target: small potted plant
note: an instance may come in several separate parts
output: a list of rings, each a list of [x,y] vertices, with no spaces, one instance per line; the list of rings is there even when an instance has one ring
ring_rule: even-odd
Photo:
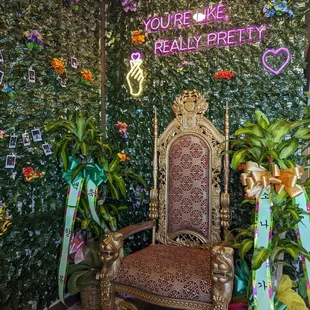
[[[296,262],[301,254],[304,259],[310,259],[309,254],[298,237],[298,226],[308,213],[295,200],[298,195],[305,193],[302,189],[301,180],[297,182],[304,169],[296,164],[296,152],[303,147],[304,141],[309,139],[309,120],[304,120],[293,122],[281,119],[270,121],[261,111],[255,111],[256,123],[245,122],[242,127],[235,132],[236,139],[231,141],[232,153],[232,168],[241,171],[242,182],[245,186],[245,199],[242,204],[253,208],[253,218],[248,228],[240,227],[233,230],[237,233],[235,237],[234,247],[239,249],[239,255],[242,260],[252,261],[247,285],[249,289],[248,297],[249,301],[249,310],[253,305],[253,295],[251,276],[257,270],[269,259],[272,280],[270,290],[274,292],[274,302],[285,302],[284,294],[279,293],[288,282],[287,278],[282,277],[282,266],[291,264],[284,260],[284,252]],[[264,188],[270,188],[270,226],[265,225],[270,229],[269,236],[269,244],[265,247],[259,247],[255,246],[258,236],[258,226],[266,224],[258,221],[259,204]],[[301,297],[296,294],[294,301],[299,300],[302,309],[307,309],[304,303],[300,301]],[[240,282],[240,275],[236,279]],[[297,238],[291,238],[296,234]]]
[[[73,296],[78,293],[82,294],[81,295],[82,309],[100,310],[99,278],[99,274],[102,267],[102,264],[98,255],[99,251],[99,242],[91,242],[82,249],[83,253],[83,260],[76,264],[69,264],[68,269],[68,280],[67,285],[69,293]]]
[[[56,131],[61,132],[61,137],[54,143],[54,158],[59,161],[63,170],[62,177],[69,185],[67,204],[70,199],[70,193],[76,184],[76,179],[81,180],[77,187],[80,194],[76,195],[76,219],[65,230],[64,238],[71,238],[71,247],[74,233],[79,232],[84,236],[84,242],[88,245],[85,249],[84,258],[77,264],[69,264],[69,271],[68,290],[73,294],[81,290],[81,298],[91,299],[96,295],[99,299],[99,282],[96,278],[96,270],[101,267],[99,260],[99,253],[96,249],[98,241],[108,232],[117,230],[117,222],[120,217],[120,213],[128,207],[121,202],[126,198],[126,185],[125,180],[129,179],[144,184],[143,179],[123,163],[117,153],[112,153],[112,143],[103,138],[104,133],[101,129],[97,129],[93,117],[87,118],[85,113],[79,112],[66,119],[59,120],[45,126],[45,131]],[[81,302],[85,305],[84,310],[95,310],[99,303],[95,306],[91,300]],[[63,246],[64,259],[60,264],[66,264],[66,258],[69,253],[69,248],[65,250]],[[66,220],[69,212],[66,212]],[[74,230],[69,229],[73,226]]]

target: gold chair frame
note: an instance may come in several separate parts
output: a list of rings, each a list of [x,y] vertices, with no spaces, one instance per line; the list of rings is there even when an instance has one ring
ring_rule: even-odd
[[[229,154],[224,155],[224,164],[223,168],[224,180],[224,192],[220,196],[220,174],[222,170],[222,158],[218,156],[224,149],[228,150],[229,122],[228,108],[226,104],[224,136],[222,135],[208,119],[203,116],[208,108],[208,104],[203,95],[195,91],[185,91],[182,95],[177,97],[173,105],[174,119],[168,126],[162,135],[158,139],[158,123],[156,111],[154,107],[154,133],[153,188],[150,193],[149,221],[123,228],[117,232],[109,233],[100,246],[100,256],[104,266],[100,274],[101,290],[101,304],[102,310],[137,310],[136,306],[127,301],[115,296],[115,293],[127,294],[134,297],[156,305],[178,309],[227,310],[232,295],[234,270],[233,263],[233,250],[221,243],[221,227],[226,233],[230,225],[230,197],[228,192],[229,172]],[[196,301],[170,298],[155,295],[136,288],[115,283],[122,259],[123,240],[136,233],[148,229],[152,229],[152,243],[158,242],[177,246],[196,247],[211,251],[212,303],[208,304]],[[210,187],[211,198],[210,209],[209,230],[210,241],[198,232],[187,230],[178,231],[169,235],[167,231],[167,173],[168,149],[174,139],[188,133],[200,136],[207,142],[211,153],[210,159],[211,163],[212,183]],[[158,222],[158,230],[156,231],[156,222]],[[158,186],[158,174],[160,182]]]

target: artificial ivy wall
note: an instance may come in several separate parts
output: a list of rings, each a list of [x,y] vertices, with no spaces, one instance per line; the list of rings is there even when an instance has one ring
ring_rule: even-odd
[[[151,184],[153,141],[152,126],[153,106],[157,106],[160,134],[173,118],[172,104],[176,96],[187,90],[195,89],[204,94],[209,102],[208,116],[222,132],[223,130],[224,106],[228,101],[231,125],[230,129],[232,134],[242,122],[254,119],[254,111],[259,108],[271,118],[297,119],[301,117],[304,102],[303,89],[305,82],[303,72],[305,67],[304,50],[306,44],[305,33],[304,8],[305,1],[299,0],[289,2],[294,15],[290,18],[288,14],[267,18],[263,11],[266,0],[203,1],[199,0],[163,0],[117,1],[107,0],[107,97],[109,124],[114,124],[117,120],[128,123],[128,140],[125,149],[137,171],[141,172]],[[156,42],[167,40],[173,41],[203,35],[202,40],[206,40],[207,34],[254,26],[267,25],[261,42],[218,48],[214,46],[210,48],[201,48],[197,51],[177,53],[176,48],[169,54],[154,56],[154,49]],[[163,18],[166,28],[169,13],[184,12],[188,11],[204,13],[204,8],[226,3],[225,13],[230,17],[224,21],[204,23],[195,26],[192,18],[182,20],[191,25],[187,27],[178,26],[165,30],[159,30],[157,21],[153,22],[153,28],[158,30],[146,33],[143,21],[156,16]],[[125,77],[131,68],[130,59],[132,52],[139,52],[143,62],[140,66],[144,73],[143,90],[141,96],[132,97]],[[282,72],[277,75],[267,70],[262,63],[262,54],[269,49],[277,50],[282,47],[288,48],[292,58]],[[239,226],[247,222],[249,210],[244,210],[240,205],[244,190],[239,185],[239,175],[232,175],[231,187],[233,214],[233,224]],[[231,80],[216,79],[213,74],[225,69],[235,74]],[[268,64],[277,68],[286,61],[284,55],[280,57],[268,57]],[[144,35],[145,42],[141,44],[132,38],[132,31],[141,31],[140,35]],[[170,49],[162,49],[163,53]]]
[[[95,0],[71,1],[78,3],[75,7],[70,5],[70,1],[63,0],[40,1],[36,0],[0,0],[0,48],[3,60],[0,64],[3,78],[0,88],[0,130],[5,132],[1,134],[0,149],[0,200],[5,201],[11,225],[6,233],[0,237],[0,309],[6,310],[31,309],[43,309],[57,299],[57,271],[62,233],[66,185],[60,178],[61,170],[56,164],[51,155],[45,155],[41,145],[47,143],[52,144],[56,136],[52,136],[44,131],[44,124],[61,117],[66,117],[77,110],[86,110],[97,117],[99,124],[100,98],[100,49],[99,45],[100,31],[100,2]],[[53,58],[63,58],[66,72],[66,87],[61,86],[51,65]],[[27,47],[25,32],[37,29],[42,39],[43,45],[41,50],[32,50]],[[43,177],[27,183],[21,171],[27,166],[44,173]],[[92,86],[82,85],[80,70],[90,69],[95,80]],[[6,155],[16,156],[16,168],[5,168]],[[42,141],[34,142],[31,132],[34,128],[41,131]],[[16,148],[9,148],[10,138],[13,134],[17,136]],[[22,133],[29,133],[30,145],[24,147]],[[35,83],[29,81],[28,69],[35,70]],[[76,58],[79,65],[76,69],[71,67],[71,57]]]

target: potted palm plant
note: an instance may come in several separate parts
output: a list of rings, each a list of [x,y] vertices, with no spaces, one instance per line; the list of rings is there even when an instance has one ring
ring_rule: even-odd
[[[68,273],[69,277],[68,283],[69,293],[74,294],[81,291],[81,296],[88,297],[99,296],[99,282],[96,278],[96,270],[100,267],[99,254],[96,241],[100,240],[106,232],[117,230],[117,223],[121,211],[128,207],[121,202],[126,198],[126,185],[125,180],[129,179],[139,182],[144,185],[143,179],[132,170],[122,163],[119,156],[112,151],[112,144],[104,138],[104,133],[101,129],[97,129],[93,117],[87,118],[84,113],[79,112],[66,119],[62,119],[51,123],[45,126],[45,131],[56,131],[62,134],[54,144],[54,157],[60,164],[63,170],[62,176],[70,186],[69,197],[66,201],[70,200],[70,192],[75,181],[79,178],[85,181],[80,183],[80,194],[75,197],[80,200],[76,204],[76,222],[69,224],[75,227],[75,232],[82,232],[88,244],[85,250],[83,261],[75,265],[69,265]],[[82,302],[84,309],[97,309],[101,302],[93,304],[91,300]],[[69,247],[61,252],[69,256]],[[75,236],[71,233],[71,242]],[[90,290],[95,291],[94,295]]]
[[[302,148],[304,140],[309,139],[309,120],[304,120],[293,122],[281,119],[270,121],[261,111],[255,111],[256,123],[245,122],[242,127],[235,132],[236,139],[231,141],[232,165],[232,169],[243,171],[242,175],[243,185],[247,185],[245,199],[242,204],[256,206],[256,215],[257,217],[257,201],[263,187],[263,178],[257,182],[255,178],[249,178],[249,174],[256,176],[260,173],[264,176],[266,182],[271,188],[271,221],[272,225],[268,247],[255,248],[255,241],[257,230],[257,219],[254,215],[248,228],[240,227],[233,230],[237,232],[233,246],[239,250],[239,255],[242,260],[247,258],[251,260],[251,270],[258,270],[268,258],[271,266],[273,290],[277,292],[282,275],[282,266],[290,264],[283,259],[285,253],[296,261],[300,255],[309,260],[310,256],[308,252],[300,243],[290,237],[296,233],[296,228],[305,215],[305,210],[295,202],[296,195],[292,192],[299,188],[294,185],[290,188],[282,186],[280,191],[280,181],[274,171],[289,171],[289,169],[302,172],[303,169],[296,164],[296,152]],[[250,286],[250,294],[253,288]],[[251,172],[255,171],[256,175]],[[251,281],[247,282],[251,285]]]

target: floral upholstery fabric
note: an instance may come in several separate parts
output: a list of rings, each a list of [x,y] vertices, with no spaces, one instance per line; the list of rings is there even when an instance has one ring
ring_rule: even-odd
[[[115,281],[116,283],[134,287],[153,294],[165,297],[172,298],[198,301],[207,303],[211,303],[211,268],[210,251],[200,249],[160,244],[162,245],[152,245],[142,250],[128,256],[123,259],[118,277]]]
[[[208,239],[209,235],[209,181],[210,177],[209,172],[209,148],[206,142],[201,137],[191,134],[181,136],[181,137],[174,141],[169,151],[168,176],[168,234],[181,230],[193,230],[199,232]]]

